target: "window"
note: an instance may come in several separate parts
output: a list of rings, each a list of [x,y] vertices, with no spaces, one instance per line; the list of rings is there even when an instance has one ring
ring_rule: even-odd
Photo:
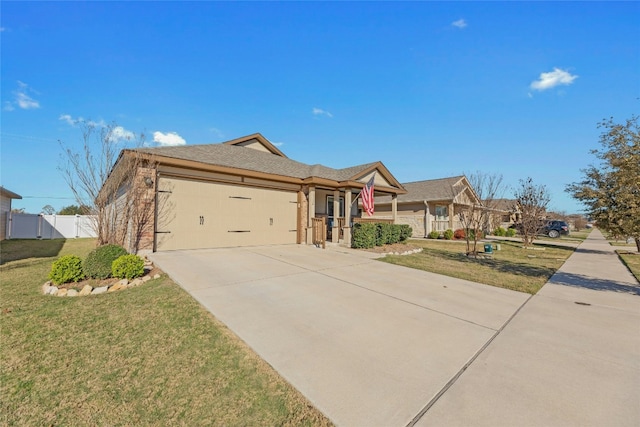
[[[435,212],[436,221],[437,220],[447,220],[448,218],[448,207],[445,205],[436,205]]]
[[[328,217],[334,217],[334,197],[332,196],[327,196],[327,208],[326,210]],[[339,212],[340,210],[338,217],[344,217],[344,197],[340,197],[339,200]]]

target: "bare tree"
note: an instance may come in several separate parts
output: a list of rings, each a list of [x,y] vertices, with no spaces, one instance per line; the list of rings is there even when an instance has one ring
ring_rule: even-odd
[[[546,212],[546,209],[550,201],[550,197],[546,186],[534,184],[530,177],[525,180],[520,180],[520,187],[516,189],[514,195],[516,203],[521,215],[521,227],[520,231],[522,236],[524,247],[529,247],[532,243],[534,238],[539,232],[543,226],[542,221]]]
[[[483,232],[488,232],[497,211],[497,205],[505,190],[502,175],[485,173],[478,171],[467,176],[467,178],[474,191],[477,198],[470,198],[468,204],[461,210],[459,215],[460,221],[465,229],[465,235],[467,246],[467,255],[477,256],[477,242]]]
[[[153,164],[138,150],[123,150],[125,144],[141,147],[144,142],[144,134],[133,135],[115,124],[99,125],[92,122],[82,121],[77,123],[82,132],[82,146],[80,150],[75,151],[62,143],[64,161],[59,168],[72,191],[79,206],[87,206],[95,217],[94,227],[96,232],[98,245],[110,243],[126,246],[129,250],[135,252],[141,236],[151,225],[153,211],[149,212],[153,204]]]

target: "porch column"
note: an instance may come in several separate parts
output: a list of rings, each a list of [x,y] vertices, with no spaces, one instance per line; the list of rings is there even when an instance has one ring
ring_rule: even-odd
[[[449,228],[453,230],[454,230],[454,205],[452,202],[449,206]]]
[[[397,216],[397,194],[393,194],[392,197],[392,218],[393,224],[396,224]]]
[[[308,201],[307,206],[308,204],[307,233],[307,244],[311,244],[313,241],[313,233],[312,226],[313,228],[312,220],[315,216],[316,206],[316,202],[315,187],[310,185],[308,193]]]
[[[351,247],[351,217],[352,191],[350,188],[345,188],[345,223],[343,235],[344,237],[344,243],[347,247]]]
[[[338,219],[340,212],[339,208],[340,206],[340,191],[336,189],[333,194],[333,213],[332,236],[332,243],[339,243],[339,228]]]
[[[425,207],[425,215],[424,219],[425,223],[425,230],[424,237],[426,238],[431,231],[431,225],[430,216],[429,205],[427,201],[425,199],[424,203]]]

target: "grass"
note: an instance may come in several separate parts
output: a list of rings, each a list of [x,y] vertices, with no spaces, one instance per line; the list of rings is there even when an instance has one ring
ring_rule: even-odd
[[[618,250],[617,252],[619,256],[623,262],[628,268],[638,281],[640,282],[640,253],[634,252],[630,252],[622,251]]]
[[[55,257],[71,253],[84,257],[93,247],[93,240],[60,241],[0,241],[2,256],[0,292],[0,425],[237,425],[330,425],[329,421],[296,390],[169,278],[163,277],[126,291],[86,297],[64,298],[41,295],[40,290]]]
[[[467,245],[463,242],[446,242],[434,240],[410,240],[411,244],[423,247],[423,252],[415,254],[400,256],[386,256],[382,261],[414,268],[512,290],[534,294],[540,289],[573,252],[573,248],[553,246],[534,245],[534,249],[523,249],[521,243],[509,241],[500,241],[501,251],[494,251],[493,259],[478,259],[470,258],[465,255]],[[479,241],[479,249],[483,247]]]

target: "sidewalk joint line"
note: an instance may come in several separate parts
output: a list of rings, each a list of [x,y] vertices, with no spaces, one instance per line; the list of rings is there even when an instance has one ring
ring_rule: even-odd
[[[532,299],[534,295],[530,295],[523,303],[494,334],[472,357],[445,385],[418,413],[407,425],[406,427],[413,427],[426,413],[454,384],[458,379],[467,369],[506,327],[527,303]]]

